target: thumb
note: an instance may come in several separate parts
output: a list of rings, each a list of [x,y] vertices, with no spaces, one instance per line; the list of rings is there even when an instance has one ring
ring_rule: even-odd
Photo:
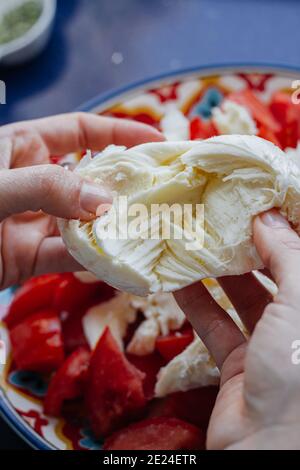
[[[38,165],[31,167],[26,167],[18,169],[0,171],[0,221],[13,214],[17,214],[27,211],[36,211],[41,210],[44,212],[57,217],[90,220],[94,217],[101,204],[110,204],[112,199],[111,195],[107,189],[90,181],[82,179],[80,176],[57,165]]]
[[[261,214],[255,218],[253,227],[254,235],[254,242],[258,252],[264,264],[270,271],[276,283],[280,288],[287,287],[290,292],[297,290],[299,293],[299,287],[297,286],[300,273],[300,239],[297,233],[291,227],[287,220],[276,210],[272,210]]]

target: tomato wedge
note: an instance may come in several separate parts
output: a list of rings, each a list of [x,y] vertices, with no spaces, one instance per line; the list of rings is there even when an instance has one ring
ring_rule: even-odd
[[[240,105],[245,107],[249,112],[258,125],[262,125],[271,131],[275,133],[280,131],[281,127],[270,111],[267,105],[262,102],[251,90],[245,88],[245,90],[234,92],[228,95],[227,98],[228,99],[235,102]]]
[[[17,290],[4,321],[7,324],[8,328],[12,328],[23,321],[27,317],[35,312],[52,306],[54,294],[57,287],[65,275],[57,274],[52,274],[50,275],[44,275],[33,278],[27,281]]]
[[[10,336],[12,347],[14,360],[18,369],[30,370],[42,372],[48,372],[53,370],[60,366],[64,358],[64,353],[62,341],[60,320],[56,311],[52,309],[48,309],[35,313],[13,328],[10,332]]]
[[[204,139],[206,139],[210,137],[217,136],[219,133],[212,121],[206,121],[202,119],[198,116],[195,116],[190,122],[190,136],[191,140]]]
[[[219,390],[217,386],[208,386],[182,392],[178,392],[169,395],[164,398],[155,400],[151,403],[148,416],[153,417],[161,416],[174,417],[181,419],[197,426],[204,431],[207,429],[209,421],[216,399]]]
[[[289,94],[282,92],[276,92],[272,97],[270,105],[270,109],[273,115],[281,125],[281,130],[277,133],[277,137],[283,149],[288,148],[286,147],[296,148],[300,137],[300,112],[299,105],[292,103],[291,97]]]
[[[81,346],[87,346],[87,342],[84,333],[82,323],[82,319],[88,309],[95,305],[108,300],[115,295],[115,289],[101,281],[92,283],[85,283],[76,278],[72,273],[62,279],[55,292],[54,305],[61,315],[62,329],[63,339],[65,350],[68,354]]]
[[[88,343],[85,336],[83,328],[82,319],[88,309],[89,308],[85,308],[77,311],[78,312],[70,313],[66,312],[66,314],[61,316],[61,320],[62,334],[63,339],[64,349],[67,354],[71,353],[80,347],[87,347]]]
[[[174,418],[169,418],[159,417],[141,421],[133,424],[123,429],[109,437],[104,444],[104,449],[112,451],[115,450],[192,450],[198,449],[200,450],[205,448],[205,440],[204,435],[200,429],[184,421]]]
[[[127,359],[139,370],[145,374],[145,378],[143,382],[143,385],[146,398],[149,400],[153,398],[154,394],[155,385],[157,380],[157,375],[161,367],[165,366],[165,362],[161,356],[156,352],[143,356],[139,356],[131,354],[126,355]]]
[[[115,290],[111,287],[100,281],[98,282],[88,283],[82,282],[72,274],[68,274],[60,283],[56,290],[53,306],[60,312],[69,312],[71,313],[81,308],[86,304],[90,304],[94,299],[98,298],[103,301],[107,300],[114,295]]]
[[[164,359],[167,361],[169,361],[182,352],[193,340],[194,336],[192,328],[189,326],[183,328],[180,331],[174,332],[166,336],[161,336],[157,338],[156,343],[156,348]]]
[[[146,376],[137,369],[129,362],[111,334],[107,327],[98,342],[92,356],[89,371],[86,392],[86,402],[91,423],[92,428],[96,436],[104,436],[115,430],[129,421],[135,418],[144,407],[146,403],[143,387],[143,380]]]
[[[79,396],[83,395],[91,353],[86,347],[81,347],[76,350],[65,360],[56,373],[52,376],[44,402],[44,412],[49,415],[54,416],[59,416],[64,401],[79,397]]]

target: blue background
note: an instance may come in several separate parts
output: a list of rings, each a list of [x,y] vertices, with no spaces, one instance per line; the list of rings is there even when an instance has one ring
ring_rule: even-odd
[[[5,81],[7,86],[7,105],[0,105],[0,124],[24,119],[28,119],[72,110],[98,93],[153,75],[191,66],[233,62],[247,62],[276,63],[293,66],[300,66],[300,2],[296,0],[58,0],[57,16],[53,35],[47,49],[34,61],[24,66],[10,69],[0,69],[0,79]],[[27,448],[18,437],[0,420],[0,448]],[[112,61],[114,51],[122,54],[123,62],[116,66]]]

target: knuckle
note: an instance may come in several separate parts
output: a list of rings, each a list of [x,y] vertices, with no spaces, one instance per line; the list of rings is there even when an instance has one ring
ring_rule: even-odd
[[[41,193],[46,196],[50,194],[58,189],[64,178],[64,174],[65,170],[57,165],[42,165],[37,168],[37,172],[39,177],[39,182]]]

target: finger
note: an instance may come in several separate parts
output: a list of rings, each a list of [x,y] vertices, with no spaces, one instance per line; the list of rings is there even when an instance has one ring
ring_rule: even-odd
[[[258,280],[253,273],[247,273],[240,276],[228,276],[218,279],[221,285],[237,312],[242,321],[250,333],[252,332],[256,324],[261,317],[266,306],[273,300],[273,296],[269,292]]]
[[[61,238],[59,237],[51,237],[43,239],[40,245],[37,253],[35,266],[33,275],[38,275],[46,273],[83,271],[84,269],[80,264],[76,262],[68,252]]]
[[[243,334],[231,318],[214,300],[201,282],[199,282],[173,293],[176,300],[195,330],[215,359],[217,366],[221,369],[224,362],[231,352],[245,341]]]
[[[103,187],[92,182],[83,180],[80,176],[56,165],[39,165],[35,166],[11,170],[4,170],[0,171],[0,221],[9,216],[27,211],[27,210],[34,211],[42,210],[44,212],[57,217],[89,220],[93,218],[101,206],[111,203],[112,198],[109,192]]]
[[[254,233],[254,242],[261,258],[266,267],[270,270],[279,289],[279,292],[285,292],[289,301],[295,300],[298,304],[299,298],[299,288],[298,284],[300,264],[300,240],[298,235],[290,226],[286,219],[276,211],[273,210],[262,214],[255,218],[253,227]]]
[[[100,150],[110,144],[131,146],[147,142],[164,140],[163,136],[158,130],[151,126],[145,124],[132,121],[101,116],[89,113],[77,112],[79,113],[64,114],[31,121],[22,122],[10,125],[4,126],[0,129],[0,137],[8,137],[15,138],[16,146],[24,144],[24,135],[37,133],[48,148],[49,154],[62,155],[69,152],[89,149],[96,150]]]

